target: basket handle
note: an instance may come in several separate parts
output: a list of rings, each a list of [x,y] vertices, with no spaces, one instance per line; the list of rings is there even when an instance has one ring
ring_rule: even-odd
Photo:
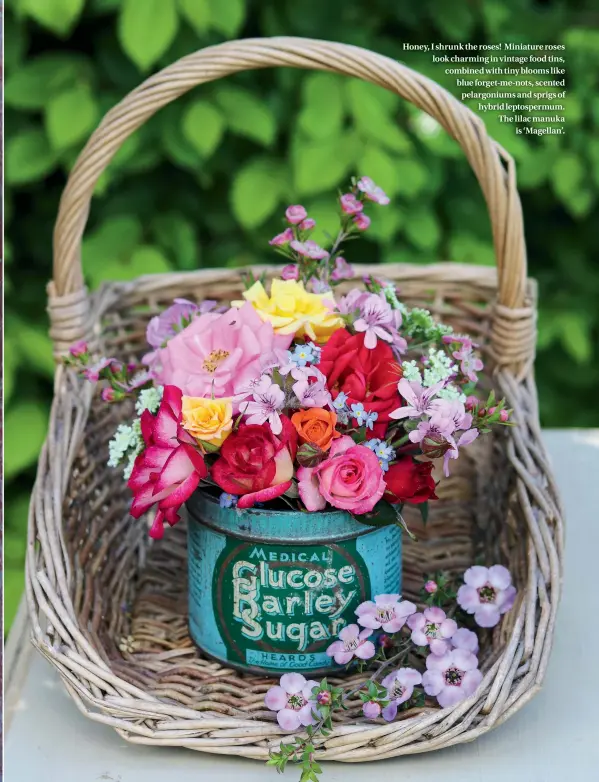
[[[81,264],[81,242],[96,182],[124,141],[156,111],[195,86],[242,71],[275,66],[323,70],[360,78],[393,91],[433,117],[461,146],[481,186],[490,215],[498,273],[498,301],[491,340],[494,352],[502,364],[520,363],[534,353],[534,327],[530,330],[531,312],[526,292],[526,254],[521,206],[517,190],[514,161],[489,135],[481,119],[436,83],[392,59],[352,45],[292,37],[275,37],[232,41],[203,49],[185,57],[149,78],[108,112],[82,151],[70,175],[61,199],[54,232],[53,281],[49,287],[52,336],[60,345],[86,335],[87,299]],[[520,341],[524,338],[527,344],[525,352]]]

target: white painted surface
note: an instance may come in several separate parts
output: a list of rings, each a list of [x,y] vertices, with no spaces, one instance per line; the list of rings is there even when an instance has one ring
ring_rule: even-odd
[[[552,656],[544,689],[532,702],[502,726],[472,743],[432,753],[365,764],[326,763],[323,782],[346,782],[390,779],[405,782],[573,782],[592,782],[599,779],[599,680],[596,650],[599,646],[599,592],[595,577],[599,544],[599,431],[548,431],[545,435],[566,509],[567,532],[565,588]],[[18,675],[19,666],[11,665],[7,684],[8,730],[5,740],[5,782],[220,782],[227,779],[239,782],[297,781],[299,772],[290,767],[282,778],[259,762],[200,753],[182,749],[141,747],[126,743],[113,730],[84,718],[64,691],[57,676],[49,664],[37,654],[31,654],[24,674]],[[23,652],[18,653],[19,661],[23,670]]]

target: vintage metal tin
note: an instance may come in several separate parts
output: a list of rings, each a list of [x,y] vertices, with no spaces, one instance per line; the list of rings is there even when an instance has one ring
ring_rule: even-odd
[[[311,674],[328,672],[335,665],[325,652],[343,627],[356,622],[355,609],[361,603],[377,594],[401,592],[401,533],[398,527],[369,528],[342,511],[308,513],[296,511],[277,511],[255,508],[244,510],[220,508],[218,501],[197,491],[188,502],[189,627],[192,640],[208,655],[241,670],[278,673],[293,670]]]

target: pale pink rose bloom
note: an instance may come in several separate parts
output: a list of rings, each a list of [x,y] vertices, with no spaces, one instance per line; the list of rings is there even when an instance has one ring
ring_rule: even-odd
[[[287,264],[281,271],[281,278],[284,280],[299,280],[299,268],[297,264]]]
[[[371,222],[371,218],[362,212],[354,216],[353,222],[357,229],[361,231],[366,231],[370,226]]]
[[[187,396],[211,398],[234,397],[251,382],[262,374],[265,361],[269,356],[278,355],[282,362],[294,335],[276,335],[271,324],[261,319],[251,304],[247,302],[239,308],[232,308],[223,314],[208,313],[195,317],[190,325],[170,339],[167,345],[158,351],[161,368],[156,374],[157,384],[177,386]],[[234,401],[234,412],[239,411],[239,402]]]
[[[341,665],[345,665],[355,657],[364,660],[372,658],[376,652],[374,645],[368,638],[372,633],[372,630],[368,629],[361,630],[357,624],[352,624],[343,628],[339,634],[339,639],[330,644],[326,651],[327,655],[334,658],[335,662]]]
[[[490,568],[475,566],[468,569],[464,575],[465,584],[458,589],[457,600],[460,606],[470,614],[474,614],[474,620],[481,627],[494,627],[500,621],[500,616],[510,610],[514,603],[516,595],[516,589],[511,583],[511,575],[508,569],[500,565],[495,565]]]
[[[382,629],[387,633],[396,633],[406,624],[408,617],[416,612],[416,607],[411,601],[402,601],[399,594],[383,594],[375,597],[374,601],[365,601],[357,607],[356,611],[358,622],[361,626],[373,629]]]
[[[271,710],[277,712],[277,720],[280,727],[285,730],[293,731],[302,726],[312,725],[316,722],[311,712],[318,710],[317,704],[312,692],[313,688],[318,686],[318,682],[311,680],[306,680],[303,675],[296,673],[290,673],[282,675],[279,685],[271,687],[265,695],[265,705]]]
[[[298,224],[307,218],[307,211],[303,206],[299,205],[292,205],[287,208],[285,213],[285,217],[290,224]]]
[[[290,243],[291,248],[295,250],[299,254],[305,257],[308,257],[314,260],[321,260],[329,257],[329,253],[312,240],[307,240],[302,242],[295,240]]]
[[[365,718],[370,719],[375,719],[379,717],[381,713],[381,708],[380,704],[375,701],[368,701],[363,704],[362,710]]]
[[[363,192],[366,198],[381,205],[386,205],[391,201],[384,191],[380,187],[376,185],[370,177],[362,177],[357,184],[358,189]]]
[[[471,653],[477,656],[479,649],[479,642],[476,633],[466,628],[459,628],[453,635],[450,640],[452,648],[462,649]]]
[[[299,225],[299,229],[303,231],[311,230],[312,229],[316,226],[316,222],[315,220],[311,218],[307,218],[302,221]]]
[[[361,213],[364,207],[362,202],[356,198],[356,196],[352,193],[346,193],[340,197],[340,202],[342,210],[345,214],[354,215]]]
[[[391,702],[382,710],[382,715],[386,721],[392,721],[397,714],[398,706],[410,699],[413,694],[414,687],[422,683],[422,676],[417,670],[410,668],[401,668],[387,675],[381,682],[382,686],[387,689],[387,699]]]
[[[269,244],[273,246],[281,246],[287,244],[293,240],[294,238],[293,230],[291,228],[287,228],[282,233],[278,234],[269,241]]]
[[[462,649],[455,649],[442,655],[429,654],[426,660],[427,671],[423,675],[422,680],[426,694],[437,697],[438,704],[444,708],[454,706],[472,695],[481,683],[483,677],[478,668],[478,660],[476,656],[469,652]]]
[[[451,648],[449,640],[457,630],[457,624],[454,620],[447,618],[445,612],[439,607],[428,607],[421,613],[415,613],[408,618],[407,625],[412,630],[411,639],[416,646],[430,646],[431,651],[436,654],[443,654]]]

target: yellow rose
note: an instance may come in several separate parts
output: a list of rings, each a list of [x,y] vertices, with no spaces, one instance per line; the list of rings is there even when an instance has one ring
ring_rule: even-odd
[[[214,446],[220,446],[231,432],[233,423],[232,414],[232,403],[230,398],[210,399],[199,397],[182,396],[182,426],[193,436],[199,440],[207,442]]]
[[[305,290],[302,281],[273,279],[269,297],[261,282],[257,282],[242,294],[244,299],[250,302],[263,320],[271,323],[276,333],[301,337],[305,336],[317,343],[326,343],[332,334],[344,325],[342,320],[331,311],[334,302],[333,293],[314,294]],[[233,306],[241,306],[244,302],[233,302]]]

